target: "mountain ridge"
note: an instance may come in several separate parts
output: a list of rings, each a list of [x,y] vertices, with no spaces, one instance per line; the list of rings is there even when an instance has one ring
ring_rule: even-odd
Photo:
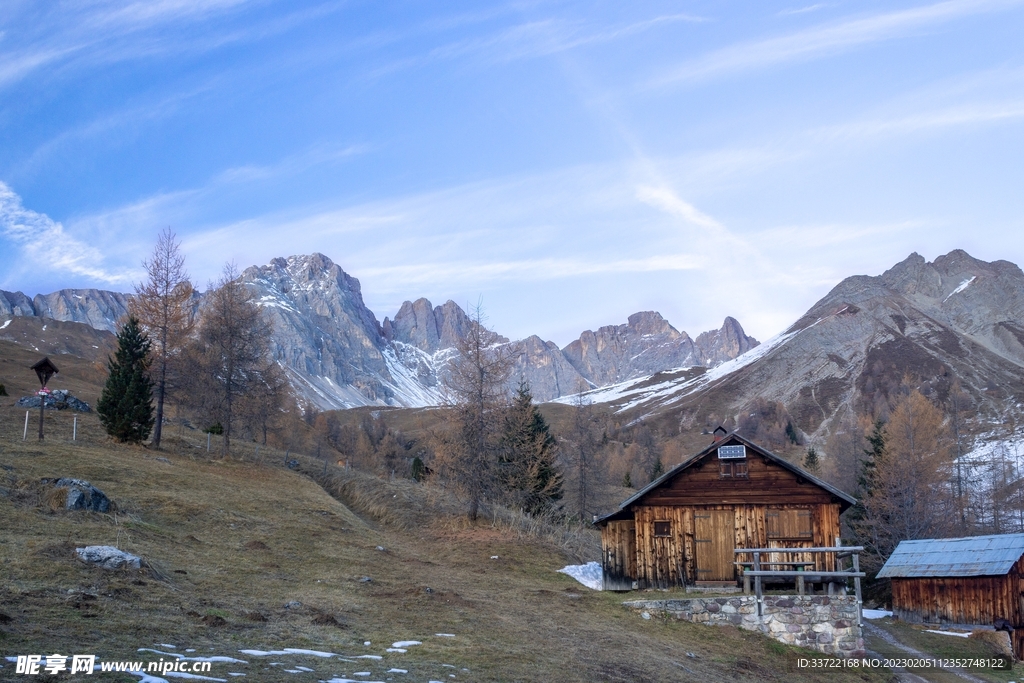
[[[403,303],[392,319],[386,316],[381,324],[363,302],[360,282],[322,253],[274,258],[267,265],[247,267],[240,276],[274,325],[270,354],[283,367],[298,397],[324,410],[369,405],[418,407],[445,403],[442,388],[445,369],[455,356],[458,344],[474,323],[462,308],[450,300],[436,307],[425,297]],[[737,320],[727,316],[722,328],[701,333],[696,341],[674,328],[657,312],[647,311],[631,315],[625,324],[584,331],[579,339],[562,348],[533,334],[517,342],[498,335],[499,343],[515,345],[516,360],[509,386],[528,381],[536,400],[543,402],[616,381],[686,365],[721,364],[759,343],[745,334]],[[31,316],[82,323],[116,333],[117,322],[127,311],[129,295],[95,289],[66,289],[30,299],[21,292],[0,292],[0,317]]]

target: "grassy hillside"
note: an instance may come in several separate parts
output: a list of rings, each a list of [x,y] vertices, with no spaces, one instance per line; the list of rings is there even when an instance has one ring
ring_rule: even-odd
[[[0,654],[97,654],[104,660],[158,660],[162,655],[136,649],[234,657],[248,663],[215,662],[209,675],[225,679],[230,671],[256,681],[314,681],[371,672],[359,680],[569,681],[884,680],[881,674],[852,673],[845,679],[795,667],[799,653],[752,633],[640,618],[621,607],[622,595],[590,591],[555,570],[594,548],[596,536],[576,535],[574,543],[556,529],[532,536],[492,517],[472,525],[447,513],[459,509],[443,492],[407,481],[390,482],[331,467],[303,458],[300,471],[284,468],[285,453],[244,447],[245,459],[209,459],[198,436],[170,434],[164,452],[106,442],[93,415],[80,417],[79,442],[70,442],[70,414],[49,414],[46,441],[20,441],[24,411],[14,409],[12,396],[0,408]],[[58,476],[83,477],[107,493],[118,506],[113,513],[52,511],[37,491],[40,478]],[[151,566],[139,571],[106,571],[77,562],[74,547],[108,543],[142,556]],[[242,649],[281,650],[288,647],[344,654],[348,660],[293,654],[260,657],[239,653]],[[404,653],[385,651],[400,640],[422,641]],[[138,680],[125,674],[96,674],[93,680]],[[1,661],[0,680],[15,678],[12,663]]]

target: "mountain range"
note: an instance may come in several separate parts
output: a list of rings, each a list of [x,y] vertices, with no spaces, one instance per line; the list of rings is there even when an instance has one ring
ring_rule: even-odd
[[[948,405],[951,391],[959,384],[965,412],[983,428],[1012,423],[1024,397],[1024,272],[1009,261],[984,262],[957,249],[930,262],[915,253],[877,277],[855,276],[844,279],[785,331],[744,354],[712,368],[677,369],[592,390],[587,395],[592,401],[607,404],[624,422],[654,421],[669,433],[680,433],[695,427],[708,428],[730,419],[741,421],[772,405],[814,442],[821,442],[858,415],[883,416],[891,400],[909,383],[937,403]]]
[[[240,276],[274,325],[270,352],[286,372],[297,396],[323,410],[371,405],[416,407],[442,404],[444,367],[457,355],[456,346],[473,324],[466,312],[452,300],[435,307],[425,298],[404,302],[394,316],[379,322],[363,301],[359,282],[322,254],[273,259],[268,265],[248,267]],[[679,367],[715,367],[757,347],[758,341],[746,335],[738,321],[727,317],[720,329],[702,333],[694,339],[674,328],[657,312],[638,312],[625,323],[587,331],[563,349],[535,335],[514,342],[499,336],[499,343],[513,346],[517,358],[510,384],[528,381],[536,401],[546,401]],[[31,316],[51,320],[83,323],[112,333],[127,310],[128,294],[92,289],[68,289],[30,298],[20,292],[0,291],[0,327],[13,318]]]

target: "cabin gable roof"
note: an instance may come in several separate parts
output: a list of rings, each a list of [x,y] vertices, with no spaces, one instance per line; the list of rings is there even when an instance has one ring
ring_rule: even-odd
[[[645,499],[656,497],[651,495],[672,485],[675,480],[692,468],[699,467],[705,459],[713,457],[719,446],[742,445],[771,464],[778,466],[802,480],[812,484],[839,501],[841,512],[858,502],[854,498],[767,450],[734,432],[726,434],[701,451],[680,463],[621,503],[618,510],[595,519],[596,525],[612,521],[632,518],[632,507],[638,504],[644,504]]]

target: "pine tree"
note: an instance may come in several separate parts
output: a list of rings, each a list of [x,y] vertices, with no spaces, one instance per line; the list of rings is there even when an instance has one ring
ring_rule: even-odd
[[[97,412],[107,433],[121,442],[141,442],[149,436],[154,424],[154,415],[152,401],[152,384],[148,373],[149,363],[150,341],[140,328],[138,319],[130,315],[118,334],[118,348],[113,358],[108,361],[109,375],[97,407]]]
[[[542,513],[563,496],[562,477],[555,466],[556,442],[545,420],[533,402],[529,385],[523,381],[519,387],[505,415],[502,437],[499,448],[499,477],[501,485],[511,502],[517,503],[526,511],[532,514]]]
[[[820,468],[820,462],[815,447],[811,447],[807,449],[803,464],[805,470],[816,474]]]

